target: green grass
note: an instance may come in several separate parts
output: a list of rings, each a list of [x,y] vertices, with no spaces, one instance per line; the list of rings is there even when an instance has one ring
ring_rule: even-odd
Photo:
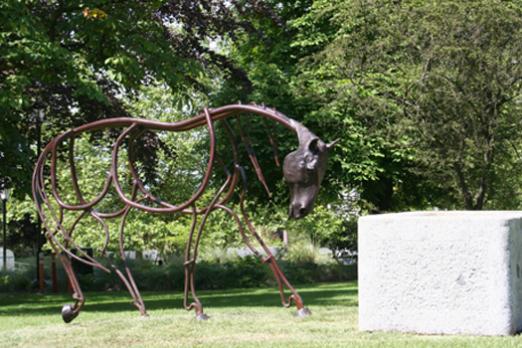
[[[205,322],[195,321],[193,313],[181,309],[181,293],[145,293],[144,297],[150,316],[142,319],[132,306],[126,293],[86,293],[87,303],[81,314],[70,324],[64,324],[59,313],[62,305],[71,302],[68,295],[0,294],[0,347],[97,347],[261,347],[475,347],[522,347],[522,337],[489,337],[422,335],[391,333],[370,333],[357,331],[357,286],[355,282],[297,287],[313,315],[305,319],[294,317],[295,309],[283,309],[278,302],[279,297],[275,289],[254,289],[201,292],[200,296],[211,319]]]

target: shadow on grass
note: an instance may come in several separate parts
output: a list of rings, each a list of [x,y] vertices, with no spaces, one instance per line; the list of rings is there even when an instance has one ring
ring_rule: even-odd
[[[205,308],[250,307],[281,307],[280,298],[276,289],[240,289],[197,292]],[[71,297],[65,294],[47,295],[24,294],[20,295],[12,294],[0,299],[0,316],[14,316],[59,314],[63,304],[72,302]],[[354,283],[345,283],[341,284],[326,284],[318,286],[311,285],[298,287],[298,291],[307,306],[357,306],[357,289]],[[130,303],[131,299],[130,294],[123,292],[106,292],[86,293],[86,303],[83,312],[117,312],[136,311]],[[178,292],[166,293],[147,292],[143,294],[145,304],[148,310],[175,309],[182,309],[182,294]]]

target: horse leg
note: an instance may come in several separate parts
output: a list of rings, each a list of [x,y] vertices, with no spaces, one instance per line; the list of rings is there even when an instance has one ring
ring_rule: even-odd
[[[63,209],[60,208],[58,225],[64,235],[65,241],[64,245],[60,246],[65,250],[61,252],[58,246],[53,232],[47,232],[46,235],[51,246],[54,251],[55,255],[59,255],[62,264],[72,291],[72,297],[75,302],[74,304],[64,304],[61,311],[62,318],[65,323],[69,323],[78,316],[85,302],[85,298],[82,291],[72,266],[70,257],[64,252],[69,248],[70,236],[76,225],[83,216],[84,214],[77,218],[70,231],[68,232],[62,227],[63,215]]]
[[[41,214],[42,220],[47,228],[46,236],[55,253],[60,256],[60,260],[63,266],[73,293],[74,305],[67,304],[62,307],[62,318],[67,324],[77,317],[85,302],[85,299],[71,263],[71,258],[75,258],[76,260],[110,273],[110,270],[108,269],[86,253],[78,246],[76,245],[71,237],[73,231],[77,224],[86,213],[83,213],[76,219],[70,231],[64,228],[61,222],[63,218],[63,212],[60,208],[60,216],[55,230],[51,230],[43,214]],[[55,232],[59,232],[63,235],[64,241],[63,245],[56,237]],[[70,251],[71,246],[75,248],[82,257],[77,256]]]
[[[185,270],[184,293],[184,307],[188,310],[195,308],[196,314],[196,318],[199,320],[206,320],[209,318],[203,311],[203,307],[199,299],[196,294],[195,287],[195,269],[199,245],[204,228],[209,215],[218,205],[217,203],[221,195],[229,184],[234,181],[232,175],[227,175],[227,179],[210,202],[204,213],[195,238],[193,252],[191,252],[194,237],[194,233],[197,222],[197,211],[194,203],[192,206],[192,221],[188,240],[185,251],[185,260],[184,264]],[[188,297],[189,287],[193,300],[192,304],[188,304]]]
[[[139,311],[142,316],[148,316],[144,303],[135,283],[129,268],[125,264],[125,269],[127,274],[127,278],[115,265],[112,265],[116,273],[131,295],[133,299],[133,304]]]
[[[188,240],[185,248],[184,259],[184,299],[183,303],[186,310],[190,310],[194,307],[197,320],[205,320],[209,318],[203,311],[203,307],[199,299],[196,294],[195,287],[195,265],[197,256],[192,246],[193,242],[195,229],[197,222],[197,216],[194,205],[192,208],[192,221]],[[189,305],[189,290],[193,301]]]
[[[62,307],[61,314],[65,323],[68,323],[75,319],[79,314],[85,302],[85,298],[81,289],[73,268],[71,262],[69,255],[70,251],[67,250],[68,246],[68,242],[66,237],[66,244],[58,246],[53,232],[47,232],[46,235],[49,242],[56,255],[60,255],[60,261],[63,266],[69,283],[72,289],[72,297],[75,302],[74,304],[66,304]]]
[[[60,260],[63,266],[67,276],[68,280],[73,292],[72,296],[75,301],[75,304],[65,304],[62,308],[61,314],[63,319],[65,323],[69,323],[79,315],[79,313],[85,302],[85,299],[76,276],[73,269],[69,256],[63,253],[60,253]]]
[[[297,316],[304,317],[311,315],[311,311],[306,307],[304,305],[302,299],[296,290],[288,280],[278,265],[274,256],[254,227],[249,218],[244,208],[243,194],[242,192],[240,202],[241,212],[245,223],[250,234],[255,238],[266,254],[266,256],[261,259],[262,263],[267,263],[272,271],[277,282],[282,304],[286,308],[290,307],[292,300],[295,304],[297,309]],[[284,287],[285,287],[293,294],[287,299],[285,298]],[[254,254],[259,255],[257,251]]]
[[[122,272],[113,264],[112,266],[118,276],[129,292],[133,299],[133,304],[139,311],[142,316],[148,316],[145,306],[144,302],[136,284],[133,277],[130,269],[127,264],[126,259],[124,247],[124,229],[127,217],[131,207],[129,205],[125,210],[120,224],[119,235],[119,251],[120,257],[124,264],[125,270],[126,275]]]

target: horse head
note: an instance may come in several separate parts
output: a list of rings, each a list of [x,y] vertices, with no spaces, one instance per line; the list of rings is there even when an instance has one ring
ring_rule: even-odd
[[[295,128],[299,139],[299,145],[298,149],[290,153],[285,157],[283,167],[283,175],[290,189],[290,196],[289,217],[296,219],[302,218],[312,211],[322,181],[326,172],[328,156],[330,150],[337,141],[327,144],[300,123],[294,121]]]

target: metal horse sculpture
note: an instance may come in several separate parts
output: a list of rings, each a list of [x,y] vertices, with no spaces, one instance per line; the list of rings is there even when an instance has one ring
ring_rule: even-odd
[[[290,218],[301,218],[311,211],[326,169],[328,151],[333,144],[326,144],[301,124],[272,109],[263,106],[235,104],[213,109],[205,109],[202,114],[180,122],[170,123],[130,118],[116,118],[100,120],[75,128],[56,137],[45,147],[36,164],[32,184],[33,196],[40,216],[46,229],[46,236],[55,253],[59,255],[73,291],[74,304],[63,305],[62,317],[65,322],[70,322],[79,314],[85,299],[71,264],[71,257],[108,273],[112,271],[84,251],[72,239],[73,231],[83,217],[91,215],[102,227],[106,236],[102,255],[109,242],[109,231],[106,220],[120,217],[119,238],[119,255],[125,262],[124,243],[124,231],[126,219],[132,208],[152,213],[184,213],[193,216],[185,252],[185,262],[184,307],[188,310],[195,309],[196,318],[202,320],[207,319],[195,289],[195,270],[199,243],[206,222],[211,211],[222,210],[234,220],[244,241],[254,254],[270,267],[274,274],[283,305],[288,308],[294,301],[299,316],[305,316],[310,314],[299,295],[284,275],[271,252],[255,229],[249,218],[244,206],[245,184],[241,188],[239,197],[240,215],[226,205],[233,195],[238,182],[245,179],[244,171],[238,162],[237,147],[230,127],[224,120],[226,133],[230,141],[234,164],[232,170],[225,168],[226,180],[206,207],[198,208],[196,203],[207,187],[216,161],[221,161],[215,154],[216,144],[214,122],[234,116],[244,116],[248,114],[255,114],[279,123],[298,135],[299,148],[286,156],[283,165],[284,178],[290,187],[291,200],[289,212]],[[199,188],[188,200],[178,205],[166,202],[151,194],[139,176],[132,156],[135,139],[146,131],[168,131],[181,132],[206,125],[210,138],[210,152],[206,170]],[[109,128],[123,128],[112,147],[112,162],[102,190],[93,200],[86,201],[78,183],[74,157],[74,139],[84,132],[100,130]],[[69,159],[70,177],[77,201],[73,204],[64,202],[57,189],[57,146],[69,141]],[[134,304],[142,315],[147,315],[145,306],[129,268],[125,265],[124,270],[111,266],[131,294]],[[132,193],[128,196],[122,188],[118,174],[120,150],[125,142],[128,147],[129,172],[132,177]],[[125,207],[115,212],[100,212],[94,208],[107,194],[112,184]],[[247,149],[258,178],[268,191],[268,188],[256,158],[244,133],[240,130],[241,137]],[[63,222],[64,211],[76,211],[80,214],[68,229]],[[259,243],[264,252],[260,253],[252,244],[248,234]],[[50,185],[46,185],[46,176],[50,168]],[[292,293],[289,297],[285,297],[284,286]],[[46,191],[46,186],[50,186],[50,196]],[[201,221],[196,229],[199,216]],[[72,253],[73,247],[78,252]]]

